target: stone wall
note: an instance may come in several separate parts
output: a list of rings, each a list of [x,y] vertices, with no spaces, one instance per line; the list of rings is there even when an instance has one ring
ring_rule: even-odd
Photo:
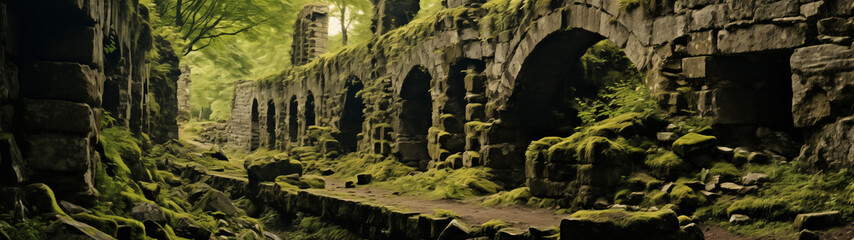
[[[312,60],[326,52],[326,48],[328,29],[328,7],[324,5],[307,5],[298,14],[296,23],[294,25],[294,34],[291,55],[291,63],[295,66],[302,65]]]
[[[191,74],[189,66],[185,65],[180,65],[181,75],[179,76],[177,90],[178,112],[179,120],[190,120],[191,108],[190,101],[191,97],[190,88],[192,80],[190,79]]]
[[[153,46],[146,7],[129,0],[86,0],[47,3],[43,1],[0,1],[0,76],[0,153],[0,170],[4,176],[0,183],[5,186],[41,182],[48,184],[59,198],[83,205],[91,205],[98,194],[93,185],[94,166],[103,157],[103,147],[99,141],[99,133],[104,110],[108,111],[119,121],[118,125],[128,127],[137,132],[149,129],[146,110],[149,103],[145,96],[150,92],[148,81],[149,72],[148,53]],[[155,86],[155,98],[160,98],[162,94],[169,95],[168,91],[162,91]],[[158,130],[153,136],[171,136]],[[174,123],[153,123],[159,127]]]
[[[840,96],[833,100],[826,100],[830,116],[805,124],[799,121],[799,84],[793,84],[794,79],[815,79],[810,69],[802,70],[798,59],[817,43],[826,42],[846,50],[851,41],[846,18],[850,13],[850,1],[751,0],[747,1],[713,0],[673,0],[663,7],[628,6],[622,9],[617,0],[591,1],[569,0],[541,4],[531,3],[507,10],[487,4],[459,3],[459,7],[442,11],[428,19],[386,32],[372,41],[287,71],[278,76],[255,82],[251,91],[237,93],[235,106],[251,105],[251,99],[284,103],[295,97],[299,102],[299,111],[290,112],[283,104],[275,110],[286,119],[295,114],[300,123],[293,127],[279,121],[276,137],[294,131],[299,134],[285,142],[298,144],[304,132],[305,97],[311,93],[316,99],[318,125],[339,128],[348,79],[360,80],[369,94],[365,100],[365,118],[359,146],[360,151],[395,155],[421,167],[443,164],[458,167],[484,165],[495,168],[501,176],[517,181],[523,178],[524,150],[538,132],[559,133],[557,126],[564,123],[544,122],[556,118],[549,114],[556,110],[548,99],[561,96],[563,90],[577,84],[562,69],[575,63],[588,47],[602,39],[607,39],[622,48],[638,69],[646,73],[648,85],[663,108],[676,115],[693,114],[705,117],[723,129],[740,129],[722,137],[722,141],[755,141],[757,128],[765,127],[794,134],[806,130],[808,145],[815,145],[817,135],[828,139],[842,139],[846,136],[830,136],[822,127],[844,126],[845,109],[852,109],[844,87],[816,96]],[[832,152],[838,156],[851,156],[844,147],[808,148],[801,158],[829,158],[813,152]],[[430,109],[429,129],[422,129],[422,124],[403,118],[416,109]],[[412,87],[427,82],[416,91],[429,91],[429,104],[415,104],[407,93]],[[840,61],[814,54],[804,55],[811,61],[822,59],[834,63],[847,61],[847,55],[837,51]],[[247,108],[234,107],[233,116],[248,115]],[[244,128],[249,123],[232,121],[231,128]],[[407,126],[420,126],[412,132]],[[842,26],[835,30],[825,25]],[[832,71],[845,72],[844,67]]]

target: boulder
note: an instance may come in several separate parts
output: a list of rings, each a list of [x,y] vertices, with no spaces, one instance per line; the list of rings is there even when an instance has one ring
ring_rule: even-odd
[[[226,195],[221,192],[214,189],[210,189],[193,207],[193,211],[198,210],[211,211],[213,212],[218,211],[230,216],[233,216],[239,213],[239,209],[234,206]]]
[[[286,159],[281,159],[274,157],[268,157],[254,161],[247,169],[247,172],[250,182],[256,182],[273,181],[278,176],[282,175],[297,174],[302,175],[303,167],[301,163],[297,161]]]
[[[321,175],[324,176],[329,176],[334,174],[335,172],[335,171],[329,168],[325,169],[324,169],[320,171]]]
[[[672,150],[677,154],[682,157],[693,155],[699,153],[705,153],[712,150],[716,145],[717,141],[717,137],[711,136],[703,135],[695,133],[688,133],[675,141],[672,145]]]
[[[826,229],[832,227],[838,226],[842,221],[842,217],[839,211],[827,211],[827,212],[800,214],[796,216],[793,227],[797,230],[801,230],[805,229],[810,230],[819,230]]]
[[[83,207],[63,200],[59,202],[59,203],[61,207],[66,213],[70,214],[87,213],[91,214],[93,212]]]
[[[470,234],[471,230],[466,224],[454,218],[445,228],[439,235],[438,240],[464,240],[470,238]]]
[[[770,158],[767,154],[759,152],[752,152],[747,155],[747,162],[755,164],[761,164],[768,163],[770,159]]]
[[[34,183],[23,188],[25,204],[28,208],[29,212],[36,215],[51,216],[58,214],[65,214],[63,210],[58,205],[52,190],[46,185],[42,183]]]
[[[356,176],[357,180],[357,184],[359,185],[363,185],[371,183],[372,179],[372,175],[370,174],[359,174]]]
[[[754,185],[752,186],[748,186],[743,188],[738,191],[738,194],[743,195],[745,195],[753,193],[758,191],[759,187]]]
[[[146,221],[150,221],[158,223],[163,223],[167,220],[165,215],[161,208],[157,205],[151,203],[144,202],[140,203],[137,203],[131,210],[130,214],[131,218],[138,220],[142,222]]]
[[[70,217],[63,215],[56,215],[57,220],[51,224],[41,232],[41,239],[51,240],[54,239],[82,239],[105,240],[116,240],[113,237],[89,225],[75,220]]]
[[[757,185],[761,183],[766,182],[768,179],[768,175],[761,173],[748,173],[748,174],[743,177],[742,177],[741,181],[743,185]]]

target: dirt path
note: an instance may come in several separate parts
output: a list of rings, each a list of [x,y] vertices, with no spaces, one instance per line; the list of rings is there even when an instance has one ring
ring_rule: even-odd
[[[433,213],[435,209],[448,209],[460,215],[461,220],[470,225],[481,224],[492,219],[500,219],[508,223],[513,227],[521,229],[527,229],[531,227],[546,228],[552,226],[559,226],[561,220],[568,215],[555,214],[553,209],[537,209],[519,206],[513,207],[486,207],[474,202],[466,202],[455,200],[431,200],[408,196],[403,196],[393,195],[394,191],[368,185],[354,188],[343,188],[346,181],[330,177],[323,177],[326,181],[326,189],[332,191],[367,198],[374,202],[386,205],[406,208],[415,211],[428,214]]]

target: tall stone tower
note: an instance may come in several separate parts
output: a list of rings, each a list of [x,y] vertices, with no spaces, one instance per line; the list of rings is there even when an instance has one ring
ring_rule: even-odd
[[[372,20],[372,30],[376,36],[382,35],[401,26],[405,25],[413,19],[420,9],[419,0],[372,0],[374,7],[374,16]]]
[[[324,5],[319,5],[311,4],[304,7],[298,15],[294,30],[291,59],[292,65],[297,66],[302,65],[311,61],[321,54],[325,53],[328,39],[328,7]]]

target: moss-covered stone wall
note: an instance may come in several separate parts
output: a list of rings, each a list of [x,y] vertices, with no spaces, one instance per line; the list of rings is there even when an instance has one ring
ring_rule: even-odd
[[[585,50],[600,39],[607,39],[622,48],[637,68],[646,74],[646,82],[663,108],[676,115],[699,115],[716,124],[754,129],[762,125],[799,132],[792,119],[792,68],[789,60],[794,50],[822,42],[847,49],[851,33],[834,29],[827,19],[846,19],[852,14],[849,1],[712,1],[674,0],[655,6],[643,6],[640,2],[616,0],[518,1],[493,0],[482,4],[467,4],[414,20],[406,25],[378,36],[369,42],[351,46],[275,76],[241,84],[236,92],[231,124],[233,145],[247,148],[246,138],[237,137],[253,123],[250,118],[252,101],[276,103],[276,147],[285,148],[301,144],[306,129],[305,108],[309,91],[314,98],[316,124],[338,128],[348,81],[355,78],[365,86],[361,94],[365,102],[365,115],[359,147],[360,151],[393,154],[400,157],[429,153],[417,165],[424,167],[445,164],[458,166],[485,165],[508,173],[499,175],[521,180],[525,148],[535,136],[529,136],[532,129],[525,117],[547,119],[548,115],[526,116],[530,113],[548,112],[548,97],[531,97],[550,91],[566,88],[573,83],[561,69],[572,65]],[[407,124],[399,124],[401,115],[407,115],[408,100],[402,97],[412,73],[429,78],[431,127],[420,134],[401,134]],[[297,111],[290,111],[288,102],[295,97],[298,103]],[[296,113],[297,124],[288,124],[291,113]],[[265,121],[265,110],[260,108],[258,121]],[[831,118],[840,118],[851,113],[834,113]],[[268,133],[260,123],[261,140]],[[738,138],[738,131],[734,131],[732,138]]]

